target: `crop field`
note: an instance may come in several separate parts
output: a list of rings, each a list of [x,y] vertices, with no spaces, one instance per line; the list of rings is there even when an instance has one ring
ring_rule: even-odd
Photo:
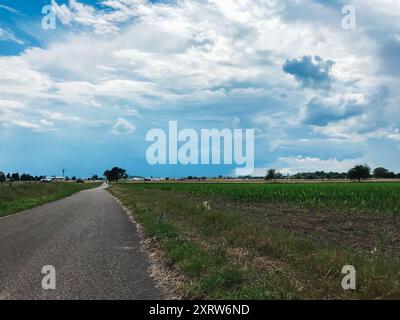
[[[188,192],[195,195],[214,196],[222,195],[237,200],[253,202],[284,203],[302,208],[321,209],[346,213],[369,213],[397,215],[400,214],[400,183],[394,182],[366,183],[331,183],[280,184],[268,183],[270,184],[255,184],[251,183],[245,184],[224,183],[214,184],[187,183],[143,184],[140,188]]]
[[[278,183],[253,184],[249,183],[127,183],[113,184],[109,190],[125,204],[141,224],[154,247],[158,248],[167,261],[160,268],[170,269],[173,274],[178,273],[182,278],[176,282],[174,293],[186,298],[222,299],[226,298],[241,299],[381,299],[400,298],[400,223],[397,218],[400,206],[400,183],[395,182],[282,184]],[[342,268],[347,265],[354,266],[357,274],[357,290],[344,290],[341,284],[343,277]]]
[[[76,192],[86,189],[95,187],[99,185],[99,183],[87,183],[83,184],[60,182],[45,183],[35,182],[16,182],[14,183],[0,183],[0,217],[38,206],[47,202],[54,201],[68,196]]]

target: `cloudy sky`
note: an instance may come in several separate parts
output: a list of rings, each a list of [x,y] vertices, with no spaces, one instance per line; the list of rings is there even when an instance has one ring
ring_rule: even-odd
[[[353,164],[366,163],[373,167],[381,165],[400,172],[400,2],[396,0],[278,0],[169,0],[161,1],[139,0],[34,0],[0,0],[0,171],[25,172],[36,174],[60,174],[64,165],[67,175],[87,176],[97,174],[114,165],[123,166],[131,174],[151,176],[219,175],[233,173],[233,166],[152,166],[146,163],[146,133],[153,128],[167,128],[169,120],[177,120],[179,128],[255,129],[256,172],[263,174],[266,167],[278,168],[285,173],[316,170],[347,171]],[[53,4],[56,14],[56,30],[47,30],[42,27],[43,6]],[[351,4],[356,10],[356,29],[342,28],[342,7]]]

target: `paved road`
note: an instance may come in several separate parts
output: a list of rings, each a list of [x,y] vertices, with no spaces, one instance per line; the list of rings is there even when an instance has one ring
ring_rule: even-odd
[[[162,298],[161,292],[157,289],[147,272],[148,266],[147,257],[140,251],[139,238],[135,227],[121,207],[110,194],[101,187],[95,189],[85,190],[65,199],[41,206],[17,215],[9,216],[0,220],[0,299],[157,299]],[[41,272],[44,265],[53,265],[56,271],[56,290],[43,290],[41,283],[44,276]]]

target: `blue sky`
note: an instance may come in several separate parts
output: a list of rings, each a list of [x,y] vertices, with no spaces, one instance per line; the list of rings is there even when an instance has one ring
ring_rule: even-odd
[[[251,128],[255,130],[255,156],[256,174],[264,174],[266,168],[273,167],[285,173],[316,170],[347,171],[353,164],[366,163],[372,167],[381,166],[400,172],[400,87],[400,2],[393,0],[376,1],[370,0],[327,1],[307,0],[288,1],[254,0],[151,1],[139,0],[36,0],[0,0],[0,171],[51,175],[60,173],[64,165],[67,175],[86,176],[98,174],[113,166],[125,167],[131,175],[155,176],[228,175],[233,173],[234,166],[215,166],[149,165],[146,161],[146,133],[152,128],[167,128],[168,121],[176,120],[180,129],[218,129]],[[41,26],[42,6],[53,4],[57,18],[56,30],[44,30]],[[353,31],[342,28],[342,6],[352,4],[356,10],[356,27]]]

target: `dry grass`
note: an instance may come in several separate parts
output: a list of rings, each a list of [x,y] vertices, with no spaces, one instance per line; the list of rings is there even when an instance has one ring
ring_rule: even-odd
[[[121,206],[127,214],[129,218],[136,227],[136,229],[141,239],[141,248],[146,254],[149,259],[150,266],[148,271],[151,278],[153,278],[158,288],[162,290],[164,297],[171,300],[178,300],[182,299],[181,293],[185,282],[185,278],[183,274],[178,271],[174,266],[170,264],[168,259],[162,249],[160,244],[155,237],[150,237],[145,231],[143,225],[136,221],[132,213],[119,199],[114,196],[116,200]]]

